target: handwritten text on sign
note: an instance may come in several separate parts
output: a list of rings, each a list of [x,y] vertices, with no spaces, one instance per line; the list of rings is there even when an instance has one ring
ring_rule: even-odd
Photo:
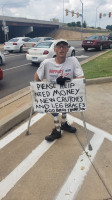
[[[85,88],[85,79],[75,79],[70,82],[65,83],[65,85],[63,86],[58,85],[58,84],[46,82],[30,82],[30,85],[33,103],[34,111],[36,111],[40,113],[52,113],[59,112],[57,113],[70,112],[74,112],[79,111],[77,112],[83,111],[86,109],[86,105]]]

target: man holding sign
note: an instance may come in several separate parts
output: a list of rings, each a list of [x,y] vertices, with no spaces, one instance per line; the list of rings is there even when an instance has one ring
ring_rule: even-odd
[[[76,58],[74,57],[68,57],[67,59],[66,55],[68,51],[68,44],[67,40],[61,39],[59,40],[57,40],[54,46],[54,50],[56,54],[56,56],[57,57],[44,60],[40,65],[34,76],[34,79],[37,81],[41,81],[44,79],[49,82],[54,82],[61,85],[62,86],[66,84],[64,83],[72,80],[70,79],[80,78],[84,78],[84,74],[80,64]],[[59,139],[61,136],[61,130],[64,130],[71,133],[75,133],[76,132],[76,128],[71,126],[67,123],[67,118],[66,113],[62,113],[62,121],[60,126],[58,115],[58,113],[52,113],[52,114],[54,117],[54,121],[55,127],[50,135],[46,136],[45,139],[50,142],[54,141],[55,139]]]

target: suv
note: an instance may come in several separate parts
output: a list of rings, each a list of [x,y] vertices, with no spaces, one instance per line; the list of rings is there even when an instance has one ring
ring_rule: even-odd
[[[4,50],[10,52],[8,53],[13,53],[11,52],[16,51],[23,52],[23,43],[28,41],[32,38],[26,37],[18,37],[10,39],[7,43],[6,41],[4,45]]]
[[[111,33],[107,36],[109,40],[112,40],[112,33]]]

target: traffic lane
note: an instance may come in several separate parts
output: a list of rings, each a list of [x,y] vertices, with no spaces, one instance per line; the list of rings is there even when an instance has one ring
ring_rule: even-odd
[[[76,55],[75,53],[76,58],[80,61],[78,62],[82,62],[84,60],[88,59],[90,57],[97,55],[101,53],[101,51],[94,49],[88,49],[88,51],[85,51],[83,47],[82,49],[82,41],[69,41],[69,43],[70,45],[75,47],[76,53],[75,51]],[[107,50],[107,49],[103,49],[102,52],[108,51]]]
[[[9,68],[16,67],[14,66],[21,65],[27,63],[28,63],[25,57],[25,54],[17,53],[13,53],[15,54],[6,54],[5,57],[5,61],[4,65],[1,66],[3,70]]]
[[[101,51],[94,49],[90,49],[87,51],[83,50],[83,48],[79,48],[81,49],[76,49],[76,58],[80,61],[78,62],[82,62],[82,61],[87,59],[91,57],[96,55],[96,56],[101,53],[105,52],[109,49],[104,49]]]
[[[31,66],[33,65],[28,64],[24,64],[26,65],[18,66],[16,68],[12,68],[14,67],[8,69],[7,71],[7,69],[3,71],[4,75],[4,79],[0,82],[0,90],[1,90],[0,94],[0,98],[2,98],[12,93],[17,91],[30,85],[30,81],[33,81],[34,79],[34,74],[37,69],[38,68]]]
[[[82,41],[78,40],[79,41],[75,41],[71,40],[72,41],[68,41],[69,45],[70,45],[76,48],[81,48],[82,47],[81,44],[82,46]]]

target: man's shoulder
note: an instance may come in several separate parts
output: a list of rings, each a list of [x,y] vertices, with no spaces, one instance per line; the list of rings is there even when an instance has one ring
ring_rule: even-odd
[[[72,56],[73,57],[68,57],[66,58],[66,62],[72,62],[70,63],[74,62],[73,63],[77,60],[76,57]]]
[[[53,63],[54,62],[54,58],[48,58],[44,60],[43,63],[45,64],[49,63]]]

